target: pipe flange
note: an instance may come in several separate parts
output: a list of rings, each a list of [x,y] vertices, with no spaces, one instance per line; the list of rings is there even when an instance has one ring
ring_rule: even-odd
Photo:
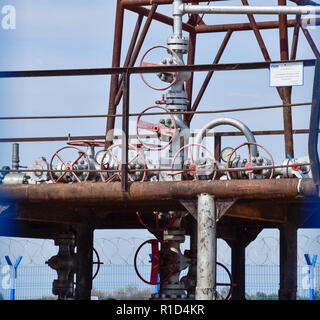
[[[189,38],[181,36],[183,37],[172,35],[174,36],[170,36],[167,41],[167,45],[169,46],[171,50],[173,50],[177,53],[186,54],[188,51],[188,39]]]

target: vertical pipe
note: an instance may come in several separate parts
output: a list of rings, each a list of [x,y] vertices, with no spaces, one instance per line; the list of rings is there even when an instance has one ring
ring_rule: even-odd
[[[122,155],[121,160],[122,158],[121,167],[121,188],[123,192],[127,191],[128,187],[128,149],[129,127],[129,101],[130,79],[130,75],[127,71],[123,76],[123,101],[122,124]]]
[[[122,39],[123,28],[124,8],[121,3],[121,0],[118,0],[117,4],[115,24],[114,37],[113,51],[112,66],[114,68],[120,66],[121,53]],[[119,76],[117,74],[113,74],[111,77],[109,97],[109,101],[108,114],[114,115],[116,111],[115,103],[115,99],[118,89],[118,80]],[[113,134],[110,134],[114,128],[115,121],[115,117],[107,117],[106,132],[105,150],[112,144],[113,138]]]
[[[219,135],[215,134],[214,137],[214,157],[216,161],[220,161],[221,147],[221,135]]]
[[[284,132],[285,146],[285,156],[289,155],[294,158],[293,138],[292,129],[292,114],[291,107],[284,107],[283,110]],[[281,60],[289,60],[288,37],[287,19],[287,15],[281,14],[279,16],[279,26],[280,48],[280,56]],[[291,104],[291,91],[290,87],[283,87],[282,90],[283,94],[282,96],[283,104]],[[278,6],[286,6],[288,0],[278,0]]]
[[[18,143],[14,143],[12,146],[12,170],[18,170],[19,168],[19,145]]]
[[[76,286],[75,295],[75,300],[90,300],[91,296],[92,284],[93,258],[93,229],[86,224],[82,224],[77,226],[76,236],[77,256]]]
[[[174,0],[173,3],[173,35],[178,38],[181,38],[182,36],[182,18],[183,14],[180,10],[180,6],[184,3],[183,2],[182,0]]]
[[[207,194],[200,194],[198,197],[198,227],[197,250],[197,275],[196,296],[196,300],[211,300],[215,299],[216,279],[216,211],[214,197]]]
[[[196,33],[189,33],[189,38],[188,53],[187,64],[189,65],[193,65],[195,61],[196,38],[197,37]],[[186,85],[186,89],[188,98],[187,111],[191,111],[192,100],[193,82],[194,74],[192,71],[190,79],[187,81]],[[184,114],[184,122],[188,125],[190,125],[190,122],[188,120],[188,116]]]
[[[310,131],[308,139],[308,153],[311,165],[312,177],[313,181],[318,189],[318,193],[319,195],[320,177],[320,163],[318,149],[319,128],[320,122],[320,110],[319,112],[320,104],[320,64],[319,59],[316,63],[314,73],[314,82],[312,102],[311,110],[310,115],[310,122],[309,127]]]

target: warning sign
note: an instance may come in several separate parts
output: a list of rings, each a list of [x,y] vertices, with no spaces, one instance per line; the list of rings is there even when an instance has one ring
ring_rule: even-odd
[[[288,63],[270,63],[270,86],[274,87],[283,86],[302,86],[304,78],[303,68],[303,62],[292,62]]]

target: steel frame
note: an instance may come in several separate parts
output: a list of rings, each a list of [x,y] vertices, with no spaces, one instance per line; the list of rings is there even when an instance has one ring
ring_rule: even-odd
[[[1,235],[7,235],[54,238],[68,231],[70,226],[81,230],[80,235],[90,233],[96,228],[139,228],[139,224],[132,216],[135,206],[142,206],[142,211],[150,211],[156,207],[161,209],[173,208],[186,209],[186,200],[194,200],[197,195],[205,192],[215,195],[220,213],[217,235],[229,241],[233,251],[233,259],[240,259],[239,267],[233,266],[237,284],[242,284],[236,291],[234,298],[244,298],[244,259],[243,250],[264,227],[277,227],[284,230],[281,236],[281,252],[295,252],[295,240],[296,228],[303,224],[303,215],[309,210],[313,212],[310,206],[315,203],[319,203],[319,157],[316,150],[319,130],[319,95],[320,53],[308,30],[304,26],[305,19],[287,20],[286,15],[280,15],[278,21],[257,22],[252,14],[248,14],[249,23],[214,25],[207,25],[199,15],[191,15],[189,21],[182,26],[184,31],[189,33],[189,50],[186,66],[134,67],[153,19],[172,26],[173,19],[157,12],[158,5],[172,4],[171,0],[117,0],[112,64],[111,68],[64,70],[43,70],[0,72],[0,77],[43,77],[58,76],[111,75],[108,111],[107,115],[100,115],[107,118],[106,135],[90,137],[75,137],[71,139],[105,139],[105,147],[109,146],[115,138],[121,138],[124,146],[122,157],[125,160],[121,169],[122,178],[121,183],[108,184],[48,185],[40,190],[35,186],[0,186],[0,195],[5,196],[10,207],[0,218],[9,223],[20,223],[20,229],[16,232],[0,229]],[[172,71],[207,71],[207,75],[197,95],[193,97],[193,77],[188,81],[186,86],[189,102],[184,117],[185,123],[190,124],[194,114],[198,113],[198,107],[214,72],[218,71],[268,68],[272,61],[260,31],[267,29],[279,29],[280,51],[280,61],[285,62],[296,61],[297,46],[301,30],[309,44],[316,59],[303,60],[304,66],[315,66],[315,78],[309,129],[293,130],[291,108],[295,106],[291,99],[291,87],[276,88],[282,101],[284,130],[279,130],[254,132],[254,134],[274,134],[283,135],[285,140],[285,153],[294,156],[293,134],[301,133],[309,135],[309,154],[314,179],[305,179],[299,186],[295,180],[269,181],[213,181],[210,185],[201,181],[163,182],[156,185],[150,182],[128,183],[126,178],[128,174],[127,159],[129,132],[128,131],[130,83],[130,74]],[[233,33],[252,29],[265,62],[218,64]],[[194,66],[197,38],[199,33],[226,33],[212,64]],[[120,66],[125,9],[138,14],[137,19],[123,66]],[[281,298],[294,298],[295,295],[288,291],[294,284],[294,270],[287,278],[286,273],[290,267],[295,268],[292,259],[281,255]],[[90,271],[88,265],[82,264],[77,278],[84,279],[83,288],[78,282],[77,299],[88,298],[88,275]],[[41,138],[23,138],[1,139],[0,142],[57,141],[67,140],[67,137],[43,137]],[[114,127],[116,117],[122,117],[122,127],[125,136],[106,139],[107,135]],[[222,136],[237,135],[241,133],[215,133],[215,156],[220,154]],[[290,0],[299,5],[316,5],[313,1],[303,0]],[[238,228],[247,232],[240,244],[235,242],[239,235]],[[288,28],[294,28],[290,53],[289,51]],[[81,243],[84,256],[92,245],[92,238],[90,243]],[[42,214],[49,198],[53,208]],[[122,114],[117,114],[117,107],[122,100]],[[189,234],[193,234],[192,227],[194,221],[190,220]],[[278,0],[278,5],[286,5],[286,0]],[[68,204],[68,208],[61,212],[64,204]],[[248,5],[247,0],[241,0],[244,6]],[[320,25],[320,19],[316,19],[315,23]],[[86,230],[85,225],[89,225],[90,229]],[[143,17],[147,19],[143,25]],[[237,228],[233,229],[236,221]],[[287,240],[284,235],[289,235]]]

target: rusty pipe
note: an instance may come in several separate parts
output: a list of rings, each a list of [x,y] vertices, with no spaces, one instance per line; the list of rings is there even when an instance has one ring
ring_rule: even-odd
[[[121,202],[150,201],[166,201],[184,199],[196,199],[198,194],[205,193],[212,195],[218,198],[268,199],[276,199],[310,197],[314,197],[318,196],[315,184],[313,183],[312,179],[307,178],[305,179],[276,179],[258,180],[200,181],[171,181],[149,182],[134,182],[129,184],[127,192],[121,192],[121,182],[107,183],[94,183],[90,182],[74,184],[55,184],[29,185],[0,185],[0,199],[6,199],[1,202],[12,202],[37,203],[45,201],[58,201],[84,203],[98,203],[113,204]]]

